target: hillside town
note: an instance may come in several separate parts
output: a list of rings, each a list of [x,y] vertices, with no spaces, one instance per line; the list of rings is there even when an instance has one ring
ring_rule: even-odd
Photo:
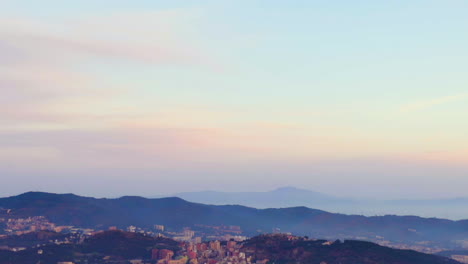
[[[203,241],[210,241],[214,240],[225,241],[233,240],[238,241],[242,241],[248,238],[244,233],[240,226],[215,226],[196,224],[192,227],[187,227],[180,230],[174,230],[160,224],[156,224],[151,228],[138,227],[133,225],[122,228],[115,226],[97,229],[72,226],[63,226],[57,225],[43,216],[35,216],[26,218],[0,218],[0,225],[4,227],[0,232],[0,238],[10,235],[23,235],[31,232],[47,230],[70,235],[75,239],[83,239],[98,232],[106,230],[116,230],[121,229],[130,232],[143,234],[156,237],[159,236],[167,237],[181,242],[200,243]],[[380,245],[401,249],[408,249],[431,254],[446,250],[448,249],[427,242],[423,242],[410,244],[393,242],[388,240],[381,236],[361,236],[359,237],[345,237],[342,239],[353,239],[371,241]],[[278,228],[274,228],[266,233],[288,233],[287,231],[283,231]],[[459,241],[461,247],[468,245],[468,241]],[[323,237],[323,238],[332,240],[337,238],[331,237]]]
[[[241,242],[249,238],[242,233],[244,233],[240,226],[214,226],[197,224],[192,227],[186,227],[181,230],[173,230],[161,224],[156,224],[149,228],[145,228],[132,225],[124,228],[114,226],[98,229],[85,228],[73,226],[63,226],[57,225],[43,216],[34,216],[26,218],[10,218],[6,217],[0,218],[0,223],[3,228],[0,232],[0,243],[4,238],[13,237],[19,237],[36,232],[47,231],[63,234],[63,236],[55,237],[37,242],[37,247],[52,243],[57,245],[81,243],[91,236],[101,233],[106,230],[113,231],[123,231],[151,237],[160,237],[173,239],[179,243],[181,251],[175,252],[169,249],[153,249],[148,259],[142,259],[128,260],[133,264],[188,264],[237,264],[248,264],[253,262],[243,251]],[[422,243],[409,245],[396,243],[388,241],[383,237],[356,237],[360,240],[372,241],[380,245],[400,249],[409,249],[432,254],[446,250],[447,249]],[[26,250],[26,246],[12,246],[0,244],[0,249],[16,252]],[[462,263],[468,263],[468,255],[453,255],[452,258]],[[278,228],[274,228],[270,233],[281,233],[291,236],[291,233],[283,232]],[[103,259],[104,263],[113,263],[111,258]],[[263,260],[256,260],[255,263],[264,264]],[[325,238],[332,242],[334,238]],[[461,244],[467,241],[460,241]]]

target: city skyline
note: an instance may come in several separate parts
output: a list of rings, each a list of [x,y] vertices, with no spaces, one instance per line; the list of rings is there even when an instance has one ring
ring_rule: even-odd
[[[444,198],[465,197],[468,184],[468,106],[467,49],[468,43],[466,10],[468,3],[463,1],[344,1],[222,1],[89,1],[69,2],[46,0],[41,2],[0,0],[0,90],[0,171],[5,183],[0,191],[2,197],[29,191],[42,191],[108,197],[137,194],[146,196],[191,191],[266,191],[285,186],[294,186],[338,196],[390,198]]]

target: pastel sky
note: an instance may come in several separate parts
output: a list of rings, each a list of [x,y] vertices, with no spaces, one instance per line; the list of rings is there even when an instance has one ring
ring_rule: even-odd
[[[468,0],[331,1],[235,0],[134,0],[84,0],[76,1],[54,0],[0,0],[0,196],[35,190],[98,196],[154,195],[184,191],[208,190],[237,191],[269,190],[281,186],[295,186],[342,196],[387,198],[467,197],[468,168]]]

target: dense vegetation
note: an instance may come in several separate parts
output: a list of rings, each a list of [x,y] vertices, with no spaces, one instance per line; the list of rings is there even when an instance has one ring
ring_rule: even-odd
[[[106,231],[95,235],[86,240],[81,244],[65,244],[59,245],[51,244],[18,252],[4,251],[0,251],[0,264],[24,264],[39,263],[43,264],[56,263],[60,261],[80,261],[84,263],[104,263],[110,259],[118,264],[119,260],[126,264],[125,260],[139,258],[149,259],[151,256],[151,249],[156,248],[164,248],[176,251],[180,250],[177,242],[170,239],[149,237],[141,234],[118,231]]]
[[[348,240],[343,242],[337,241],[330,243],[324,240],[310,240],[302,238],[294,238],[284,235],[263,235],[252,238],[244,243],[244,250],[248,255],[253,257],[258,260],[268,259],[270,263],[282,264],[297,263],[317,264],[324,263],[333,264],[337,263],[344,264],[442,264],[459,263],[447,258],[425,254],[409,250],[400,250],[383,247],[373,243],[360,241],[354,241]]]
[[[38,232],[32,232],[16,236],[7,236],[3,238],[0,238],[0,246],[19,247],[30,247],[35,246],[39,244],[48,244],[57,240],[63,240],[67,235],[62,234],[50,231],[40,231]]]

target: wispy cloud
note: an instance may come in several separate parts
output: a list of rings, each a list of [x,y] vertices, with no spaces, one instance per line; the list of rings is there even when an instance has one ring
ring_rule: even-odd
[[[55,23],[31,20],[27,18],[0,19],[0,49],[16,49],[18,58],[24,59],[26,53],[30,59],[43,60],[49,58],[63,62],[77,61],[75,59],[103,58],[120,60],[155,64],[166,63],[184,64],[197,62],[202,63],[199,52],[195,47],[195,41],[189,41],[193,35],[190,30],[183,28],[183,24],[190,25],[195,16],[187,10],[162,10],[164,11],[116,13],[94,17],[88,17],[76,19],[70,19],[64,23],[59,21]]]
[[[403,113],[407,113],[417,111],[428,109],[435,106],[454,102],[466,99],[468,99],[468,93],[461,93],[463,94],[459,94],[450,96],[446,96],[425,100],[419,101],[407,104],[400,107],[399,111]]]
[[[92,71],[97,67],[105,68],[111,65],[143,64],[145,66],[175,65],[183,67],[202,64],[210,60],[196,47],[195,41],[190,41],[193,24],[189,21],[196,20],[197,12],[192,10],[177,9],[165,10],[106,14],[99,16],[68,18],[64,21],[46,21],[22,17],[8,18],[4,17],[0,19],[0,95],[0,130],[10,129],[16,127],[56,127],[61,124],[71,127],[77,127],[78,123],[98,117],[106,117],[124,114],[131,115],[139,112],[123,113],[114,109],[123,108],[128,104],[123,93],[129,93],[138,88],[134,87],[117,87],[106,79],[112,77],[96,74]]]

